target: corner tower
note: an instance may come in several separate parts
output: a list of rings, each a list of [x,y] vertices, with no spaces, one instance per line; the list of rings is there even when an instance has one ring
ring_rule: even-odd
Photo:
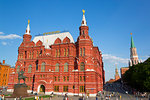
[[[118,71],[117,66],[116,64],[115,75],[115,81],[119,79],[120,79],[120,77]]]
[[[85,70],[89,69],[87,65],[88,62],[89,64],[88,60],[92,58],[93,54],[92,56],[93,43],[92,40],[89,35],[88,33],[89,29],[89,26],[88,28],[87,23],[85,17],[85,10],[82,10],[83,14],[81,25],[79,28],[79,33],[80,33],[78,38],[77,41],[77,56],[79,59],[78,66],[78,70]],[[79,67],[81,67],[81,65],[84,65],[85,66],[84,69]]]
[[[132,33],[130,33],[131,35],[131,42],[130,55],[130,59],[129,66],[131,66],[135,65],[139,63],[139,61],[136,48],[134,44],[133,37],[132,38]]]

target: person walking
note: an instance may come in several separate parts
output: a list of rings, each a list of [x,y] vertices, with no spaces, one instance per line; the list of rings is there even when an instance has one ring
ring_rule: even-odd
[[[98,100],[98,97],[96,95],[96,100]]]
[[[2,96],[0,94],[0,100],[2,100]]]
[[[6,99],[5,98],[3,93],[2,96],[2,100]]]

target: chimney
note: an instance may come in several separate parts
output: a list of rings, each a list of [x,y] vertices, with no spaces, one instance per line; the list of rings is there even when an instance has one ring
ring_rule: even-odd
[[[3,64],[5,64],[5,60],[3,60]]]

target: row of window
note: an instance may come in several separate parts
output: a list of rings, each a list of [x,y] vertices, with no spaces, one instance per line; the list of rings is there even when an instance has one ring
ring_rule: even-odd
[[[80,67],[80,71],[84,71],[85,70],[85,66],[84,62],[81,62]],[[41,72],[45,72],[45,62],[43,62],[41,66]],[[56,63],[55,68],[55,72],[59,72],[60,71],[59,68],[59,63]],[[64,66],[64,72],[68,72],[68,63],[65,63]],[[32,65],[29,65],[28,69],[28,73],[31,73],[32,71]],[[20,70],[20,66],[17,67],[17,72],[21,71]]]
[[[80,76],[80,81],[85,81],[85,76]]]
[[[68,86],[63,86],[63,92],[68,92]],[[85,86],[80,86],[80,92],[85,92]],[[54,90],[55,92],[59,92],[59,86],[54,86]],[[75,89],[75,86],[73,86],[73,89]]]
[[[56,48],[55,57],[60,57],[61,53],[60,49],[57,50]],[[64,56],[69,56],[69,49],[64,48],[66,49],[62,50],[64,51]]]
[[[85,56],[85,48],[80,48],[80,56]],[[60,49],[56,49],[55,56],[56,57],[60,57],[61,51]],[[69,56],[69,47],[67,50],[66,48],[62,51],[64,52],[64,56]],[[30,59],[33,58],[34,52],[29,52],[28,54]],[[41,53],[42,55],[42,49],[39,53],[39,51],[37,51],[36,56],[37,58]],[[20,53],[19,56],[19,58],[23,58],[23,53]],[[27,51],[25,51],[25,58],[27,58]]]
[[[63,79],[64,83],[66,81],[69,81],[69,76],[64,76]],[[57,78],[55,75],[54,80],[54,81],[58,81],[59,82],[60,81],[60,77],[58,76]]]
[[[29,52],[28,54],[26,50],[25,52],[25,58],[27,58],[31,59],[32,58],[33,59],[34,52]],[[42,55],[42,49],[41,51],[37,51],[36,54],[36,59],[41,53]],[[19,59],[22,59],[23,57],[23,53],[19,53]],[[27,53],[29,56],[30,57],[27,57]]]

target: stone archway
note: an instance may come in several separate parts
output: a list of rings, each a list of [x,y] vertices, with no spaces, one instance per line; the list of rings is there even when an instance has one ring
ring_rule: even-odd
[[[45,94],[45,86],[42,84],[38,86],[38,93],[43,94]]]

